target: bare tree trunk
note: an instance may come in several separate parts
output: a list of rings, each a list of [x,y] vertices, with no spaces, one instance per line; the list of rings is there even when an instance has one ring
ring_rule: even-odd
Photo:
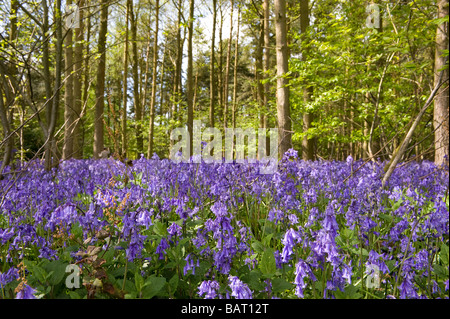
[[[279,153],[281,158],[287,150],[292,147],[291,140],[291,123],[289,97],[289,81],[287,77],[288,67],[287,27],[286,22],[286,0],[275,0],[275,19],[277,59],[277,113],[278,121],[279,143]]]
[[[265,128],[265,121],[266,123],[265,117],[266,113],[264,109],[264,86],[262,82],[263,80],[263,73],[262,75],[263,67],[263,58],[264,36],[264,16],[260,16],[260,25],[258,41],[257,46],[255,52],[255,76],[257,93],[256,95],[259,108],[260,124],[259,124],[261,128]]]
[[[448,165],[449,161],[449,87],[447,82],[445,87],[439,91],[434,102],[434,116],[433,123],[435,131],[435,163],[438,165]],[[435,84],[439,83],[439,75],[440,71],[444,66],[446,62],[446,58],[443,56],[444,50],[448,50],[449,41],[448,40],[448,22],[445,22],[437,26],[436,38],[435,61]],[[449,4],[449,0],[438,0],[438,18],[442,18],[448,15]],[[448,82],[449,76],[448,66],[443,72],[443,80]]]
[[[238,6],[237,19],[237,29],[235,45],[234,60],[234,71],[233,90],[233,94],[232,115],[232,129],[236,128],[236,122],[237,100],[237,78],[238,58],[239,40],[240,18],[240,14],[241,8],[239,4]]]
[[[155,29],[153,49],[153,62],[152,85],[152,89],[150,109],[149,133],[149,140],[147,156],[149,158],[151,158],[153,153],[154,121],[155,115],[156,93],[157,85],[156,79],[157,73],[157,66],[158,44],[159,20],[159,0],[156,0],[155,17]]]
[[[68,26],[65,37],[65,80],[64,103],[64,135],[63,156],[63,160],[66,160],[72,157],[73,153],[73,127],[75,118],[74,113],[73,84],[73,73],[74,69],[73,60],[73,37],[72,26]],[[72,10],[72,0],[66,0],[66,9]]]
[[[106,64],[106,41],[107,25],[109,1],[107,0],[101,0],[101,15],[99,36],[98,43],[98,52],[102,55],[100,55],[97,73],[96,95],[94,129],[94,147],[93,152],[95,158],[99,158],[100,153],[104,150],[104,126],[103,124],[104,108],[105,68]]]
[[[61,79],[62,69],[62,53],[63,49],[62,24],[61,0],[55,0],[55,14],[54,18],[56,29],[56,41],[55,74],[55,79],[50,113],[47,134],[47,138],[45,144],[45,169],[49,171],[57,163],[56,154],[56,143],[54,134],[55,132],[60,100]]]
[[[188,109],[187,116],[187,125],[189,136],[189,147],[190,153],[186,155],[189,157],[193,154],[193,125],[194,109],[193,98],[194,94],[193,73],[193,30],[194,10],[195,0],[190,0],[189,14],[188,29],[188,56],[187,79],[187,105]]]
[[[216,27],[217,5],[217,0],[213,0],[213,16],[212,37],[211,41],[210,64],[210,104],[209,113],[210,127],[214,127],[215,121],[215,79],[214,75],[215,51],[215,35]]]
[[[127,155],[127,116],[128,84],[128,31],[130,11],[130,6],[131,0],[127,0],[126,14],[125,37],[124,49],[123,58],[124,69],[123,78],[123,96],[122,101],[123,99],[122,116],[122,135],[121,133],[122,141],[122,145],[121,154],[124,159]]]
[[[300,20],[301,34],[304,36],[306,33],[310,23],[309,10],[309,0],[300,0]],[[302,160],[314,160],[314,140],[307,134],[303,137],[302,144]],[[313,115],[312,112],[305,112],[303,115],[303,133],[307,132],[311,127],[313,119]],[[311,86],[307,84],[303,89],[303,100],[306,105],[310,100],[312,92]],[[302,61],[307,61],[309,53],[305,46],[307,45],[303,45],[302,52]],[[306,42],[306,37],[302,40]]]
[[[263,127],[268,128],[269,121],[268,117],[270,113],[269,99],[270,93],[270,84],[268,80],[269,76],[270,64],[270,24],[270,7],[269,0],[264,0],[263,4],[264,24],[264,46],[263,69],[264,72],[263,77],[266,80],[264,84],[263,108],[265,112]],[[270,150],[270,138],[268,134],[266,137],[266,154],[268,157]]]
[[[139,80],[138,66],[139,60],[137,46],[137,11],[135,15],[133,8],[133,0],[130,3],[131,27],[131,35],[133,58],[133,64],[132,68],[133,78],[133,101],[136,119],[136,144],[137,148],[138,156],[143,152],[143,142],[141,120],[142,122],[142,108],[140,103]]]
[[[81,122],[82,98],[82,80],[83,54],[84,23],[84,0],[79,0],[79,28],[75,28],[75,42],[76,40],[74,51],[74,65],[73,88],[74,109],[75,121],[73,131],[73,158],[82,158],[82,136],[80,133],[81,126]]]
[[[224,131],[228,126],[227,122],[228,120],[227,116],[228,110],[229,83],[229,76],[231,57],[231,51],[233,26],[234,1],[235,0],[230,0],[231,4],[230,25],[230,31],[228,43],[227,48],[227,52],[225,72],[224,85],[224,91],[223,95],[224,99],[223,108],[223,121]]]
[[[175,74],[173,84],[173,90],[172,97],[173,101],[172,106],[172,117],[174,120],[178,119],[179,105],[180,99],[181,85],[180,87],[181,78],[182,54],[183,48],[181,36],[181,22],[182,16],[181,12],[182,8],[182,1],[178,0],[178,8],[177,31],[177,39],[176,37],[177,51],[175,65]]]

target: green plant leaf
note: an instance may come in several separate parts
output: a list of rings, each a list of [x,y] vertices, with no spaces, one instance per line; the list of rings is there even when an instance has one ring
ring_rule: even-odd
[[[271,276],[276,272],[276,263],[273,249],[271,248],[266,248],[262,256],[260,265],[259,266],[260,269],[263,274],[270,277]]]
[[[165,286],[166,282],[166,278],[162,277],[150,276],[146,281],[146,285],[143,290],[142,293],[143,298],[148,299],[150,299],[157,295],[162,289]]]

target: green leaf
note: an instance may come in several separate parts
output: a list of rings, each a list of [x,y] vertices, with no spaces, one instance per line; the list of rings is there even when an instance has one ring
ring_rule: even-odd
[[[263,244],[259,241],[257,240],[253,240],[255,241],[251,244],[252,248],[256,251],[254,252],[260,253],[264,252],[264,248]]]
[[[140,292],[142,289],[144,285],[144,278],[140,275],[139,271],[136,271],[135,274],[135,284],[137,292]]]
[[[288,282],[285,280],[281,278],[275,278],[273,279],[272,280],[272,292],[275,293],[279,293],[283,292],[287,290],[291,290],[293,288],[293,284]]]
[[[250,272],[244,276],[240,277],[242,281],[248,284],[249,288],[254,291],[260,291],[264,289],[265,285],[264,283],[260,282],[260,279],[262,275],[261,271],[259,269],[255,269]]]
[[[142,296],[146,299],[150,299],[157,295],[162,289],[165,286],[166,282],[166,278],[162,277],[158,277],[152,276],[146,280],[146,285],[143,290]]]
[[[272,275],[276,272],[276,263],[273,249],[271,248],[266,248],[262,256],[260,265],[259,266],[260,269],[263,274],[270,277]]]
[[[443,279],[448,279],[449,275],[449,271],[448,267],[444,267],[444,266],[438,264],[434,264],[433,267],[434,273],[439,277]]]
[[[449,264],[449,247],[447,245],[443,244],[442,244],[440,248],[441,248],[440,254],[440,258],[444,264],[444,265],[448,266]]]
[[[64,263],[58,260],[55,260],[45,265],[44,268],[49,274],[49,276],[48,280],[51,286],[52,285],[58,285],[63,279],[66,273],[65,272],[66,266],[67,268],[68,263]]]
[[[169,284],[171,291],[175,291],[178,288],[179,280],[178,274],[174,274],[170,280],[169,279]]]
[[[168,235],[167,228],[165,224],[159,221],[155,221],[153,231],[158,235],[164,237]]]

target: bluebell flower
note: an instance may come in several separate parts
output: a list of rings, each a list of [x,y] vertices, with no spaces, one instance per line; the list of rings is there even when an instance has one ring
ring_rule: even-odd
[[[214,280],[205,280],[200,284],[198,290],[199,288],[198,295],[200,296],[205,295],[205,299],[213,299],[217,297],[217,291],[218,291],[220,287],[218,282]]]
[[[16,295],[16,299],[36,299],[36,297],[34,294],[38,291],[25,283],[20,283],[18,287],[16,289],[17,294]]]
[[[282,262],[286,263],[287,262],[289,261],[290,257],[293,253],[293,249],[296,244],[301,240],[300,234],[296,231],[294,229],[290,228],[285,234],[284,238],[282,239],[282,243],[284,246],[281,254],[282,258]]]
[[[238,278],[238,277],[229,275],[228,279],[229,283],[229,287],[231,288],[232,292],[231,296],[236,298],[237,299],[252,299],[252,293],[249,287]]]
[[[304,296],[303,291],[305,287],[306,289],[307,283],[306,285],[305,279],[309,277],[312,281],[316,281],[317,280],[312,271],[310,267],[304,260],[300,259],[296,265],[295,276],[294,284],[296,285],[295,292],[296,296],[299,298],[303,298]]]
[[[166,254],[166,249],[170,247],[166,239],[164,238],[162,238],[159,244],[156,249],[156,254],[159,254],[159,259],[164,259],[164,256],[162,255]]]

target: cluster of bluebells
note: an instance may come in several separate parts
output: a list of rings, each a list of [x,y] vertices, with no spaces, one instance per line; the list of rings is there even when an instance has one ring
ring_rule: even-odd
[[[29,162],[20,175],[8,174],[0,182],[0,237],[2,262],[12,266],[0,275],[0,283],[4,286],[14,279],[14,267],[25,254],[26,248],[33,247],[39,251],[39,258],[58,259],[58,248],[66,246],[76,224],[83,230],[83,241],[90,235],[105,229],[128,243],[125,252],[130,263],[136,259],[164,260],[169,249],[178,245],[188,235],[192,251],[185,251],[183,276],[194,276],[202,260],[210,261],[211,269],[206,275],[223,276],[221,281],[209,277],[198,283],[198,296],[205,298],[217,298],[219,289],[232,292],[224,297],[250,298],[257,293],[232,272],[242,266],[237,261],[245,262],[250,270],[257,268],[260,261],[252,249],[252,240],[260,235],[252,225],[259,223],[255,216],[272,224],[279,233],[278,242],[273,241],[277,269],[290,268],[292,272],[293,293],[300,298],[305,297],[305,292],[319,277],[314,275],[329,270],[325,290],[331,291],[342,290],[351,283],[361,265],[377,267],[384,276],[391,272],[388,265],[393,269],[401,269],[401,278],[398,282],[398,298],[418,298],[422,296],[416,281],[417,275],[427,277],[432,256],[425,244],[440,241],[448,244],[449,227],[448,196],[448,171],[439,169],[431,162],[412,163],[400,166],[395,170],[385,188],[381,187],[383,163],[365,163],[348,158],[346,162],[300,161],[295,150],[290,150],[278,164],[278,169],[272,174],[261,174],[260,163],[176,163],[158,158],[134,160],[131,168],[116,160],[70,160],[61,163],[59,167],[47,172],[39,161]],[[370,247],[363,261],[353,261],[337,240],[344,228],[354,231],[358,244],[350,249],[357,251]],[[148,231],[158,220],[167,224],[167,234],[154,243],[152,252],[144,250],[148,241],[155,240]],[[184,230],[189,221],[199,221],[192,229]],[[380,232],[387,222],[390,227],[388,231]],[[377,238],[377,247],[371,246],[373,237]],[[434,283],[434,291],[441,289]],[[444,290],[448,291],[448,279]]]

